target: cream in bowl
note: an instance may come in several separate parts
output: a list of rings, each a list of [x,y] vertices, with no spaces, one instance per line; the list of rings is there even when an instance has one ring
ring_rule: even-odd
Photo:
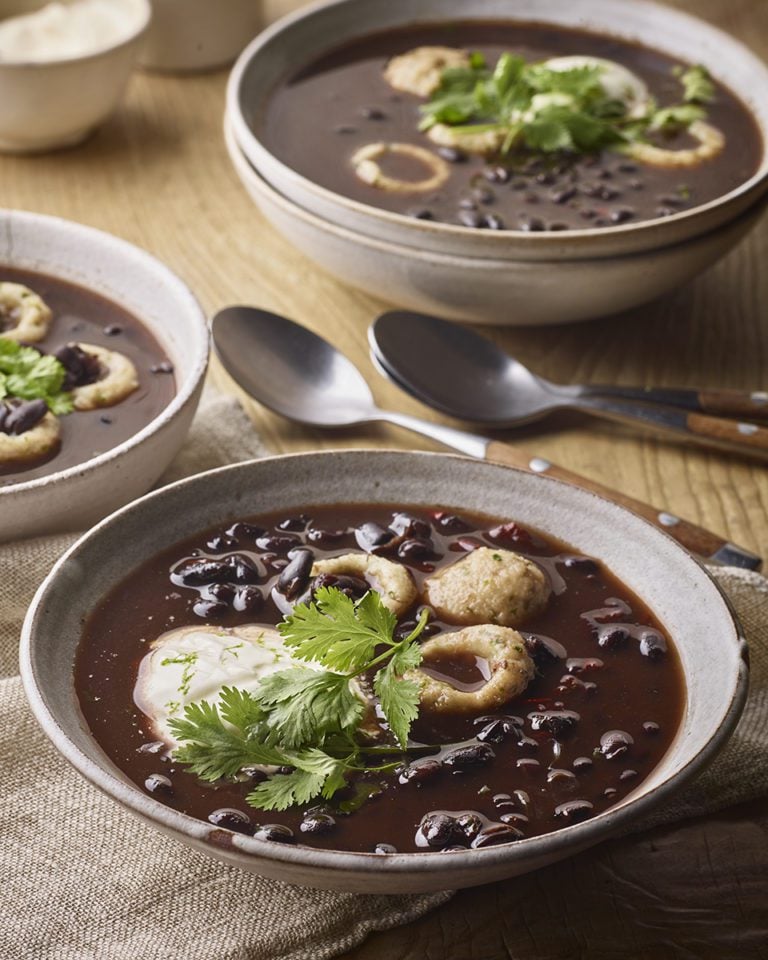
[[[136,60],[151,14],[148,0],[74,0],[68,3],[40,3],[5,0],[0,5],[0,149],[12,152],[35,152],[74,144],[83,139],[112,113],[120,99]]]
[[[0,245],[0,535],[5,539],[82,527],[149,488],[166,467],[183,440],[198,401],[207,361],[208,335],[203,313],[186,286],[152,256],[108,234],[52,217],[6,210],[0,216],[5,227]]]
[[[385,892],[452,888],[522,873],[572,853],[635,821],[712,758],[738,718],[747,685],[742,643],[727,605],[705,572],[664,534],[589,493],[538,477],[449,456],[359,451],[275,458],[215,471],[152,494],[100,524],[62,559],[41,589],[25,624],[21,667],[32,708],[55,744],[84,775],[150,823],[229,863],[283,880],[339,889]]]

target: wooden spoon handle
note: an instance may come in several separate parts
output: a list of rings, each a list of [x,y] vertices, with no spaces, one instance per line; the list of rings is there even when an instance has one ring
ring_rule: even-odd
[[[714,415],[746,420],[768,421],[768,392],[761,391],[747,392],[726,390],[714,391],[699,391],[698,398],[700,408],[703,412]]]
[[[761,558],[745,549],[730,543],[716,534],[667,512],[635,499],[592,480],[552,464],[543,458],[531,457],[523,451],[498,441],[491,441],[487,447],[485,456],[487,460],[499,462],[530,472],[544,474],[591,491],[626,508],[649,521],[672,537],[685,548],[708,561],[757,570],[762,564]]]

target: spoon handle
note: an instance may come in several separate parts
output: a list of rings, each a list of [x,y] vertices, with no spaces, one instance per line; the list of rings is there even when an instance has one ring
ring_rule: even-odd
[[[503,463],[530,472],[543,474],[589,490],[636,513],[664,531],[689,551],[700,556],[707,561],[756,570],[760,568],[762,562],[761,558],[742,547],[732,544],[715,534],[690,522],[553,464],[542,458],[532,458],[523,451],[498,441],[490,441],[486,449],[485,459]]]
[[[595,396],[612,397],[677,407],[701,413],[731,418],[764,422],[768,421],[768,391],[710,390],[701,390],[670,388],[621,387],[595,384],[584,387],[581,396]]]
[[[763,460],[768,460],[768,428],[737,420],[716,417],[675,407],[641,403],[612,397],[580,397],[574,406],[605,418],[633,424],[641,423],[657,431],[685,440]]]

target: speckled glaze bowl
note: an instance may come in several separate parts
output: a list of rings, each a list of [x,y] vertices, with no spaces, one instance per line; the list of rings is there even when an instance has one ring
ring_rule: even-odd
[[[558,259],[558,249],[549,249],[553,259],[511,259],[446,254],[379,239],[326,220],[287,198],[269,184],[249,162],[235,140],[229,121],[224,126],[227,146],[236,173],[263,215],[297,248],[334,276],[371,294],[410,309],[432,313],[451,319],[504,326],[545,325],[587,320],[632,308],[675,290],[721,258],[747,234],[762,215],[768,196],[719,228],[682,242],[629,254],[586,259]]]
[[[168,406],[153,420],[125,442],[81,464],[31,480],[0,486],[0,541],[67,530],[80,530],[148,490],[163,472],[183,442],[197,406],[207,365],[209,340],[205,316],[192,293],[180,279],[150,254],[109,234],[62,219],[31,213],[0,210],[0,280],[3,266],[29,270],[67,280],[113,300],[133,314],[153,334],[175,367],[176,393]]]
[[[375,32],[408,24],[476,20],[536,22],[580,28],[635,41],[691,63],[703,63],[749,106],[768,144],[768,69],[758,57],[729,35],[695,17],[647,0],[475,0],[366,0],[333,0],[307,7],[273,25],[247,47],[233,69],[228,86],[227,109],[236,142],[261,176],[282,195],[323,220],[379,240],[401,244],[430,254],[524,262],[583,262],[588,270],[594,261],[659,250],[708,234],[751,208],[768,189],[768,155],[765,151],[759,168],[749,180],[720,198],[671,216],[614,227],[535,233],[507,230],[474,230],[460,226],[414,219],[355,201],[317,185],[278,160],[259,137],[259,123],[274,86],[303,65],[347,41]]]
[[[731,734],[743,707],[747,688],[746,647],[728,604],[706,571],[665,534],[619,507],[588,492],[544,477],[450,455],[377,451],[348,451],[292,455],[235,465],[190,478],[153,493],[108,518],[87,534],[58,562],[37,593],[23,627],[20,670],[34,714],[55,746],[89,781],[151,825],[224,862],[275,879],[322,888],[371,893],[419,892],[471,886],[522,874],[571,855],[629,827],[668,798],[715,756]],[[459,852],[382,855],[330,851],[273,843],[223,830],[168,808],[135,786],[107,758],[87,728],[77,704],[72,667],[84,617],[121,577],[165,546],[207,527],[262,512],[344,501],[362,503],[440,504],[516,518],[599,558],[648,605],[674,639],[686,678],[687,696],[682,726],[666,755],[647,780],[617,806],[585,822],[511,844]]]

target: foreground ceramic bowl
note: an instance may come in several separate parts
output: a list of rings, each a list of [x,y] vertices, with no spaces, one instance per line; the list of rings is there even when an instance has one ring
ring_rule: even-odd
[[[37,152],[73,145],[83,140],[114,111],[122,95],[137,58],[151,15],[149,0],[128,0],[126,9],[136,23],[123,41],[89,55],[45,62],[0,62],[0,152]],[[29,0],[0,0],[0,19],[34,11],[46,4]]]
[[[177,392],[170,403],[158,416],[127,441],[82,464],[32,480],[0,487],[0,540],[81,529],[149,489],[171,461],[186,436],[199,399],[208,358],[208,329],[201,308],[185,284],[151,255],[109,234],[58,218],[14,211],[0,211],[0,279],[3,266],[26,269],[67,280],[107,297],[134,314],[155,337],[174,365]]]
[[[279,880],[324,888],[373,893],[417,892],[470,886],[521,874],[573,854],[632,824],[669,797],[716,755],[734,728],[743,706],[747,685],[746,648],[725,600],[705,570],[665,534],[625,510],[586,491],[550,479],[483,462],[441,454],[347,451],[277,457],[224,468],[163,488],[110,517],[85,536],[59,561],[34,598],[23,628],[21,666],[26,691],[36,717],[59,751],[92,783],[153,826],[222,861]],[[505,845],[461,852],[399,854],[347,853],[278,844],[226,832],[164,806],[127,780],[98,747],[77,706],[72,665],[85,617],[116,582],[163,547],[207,527],[262,512],[338,502],[441,505],[517,518],[598,558],[645,601],[674,639],[686,678],[687,696],[681,729],[663,760],[646,781],[612,810],[553,833]]]
[[[241,181],[265,217],[299,249],[326,270],[346,282],[403,307],[437,314],[451,319],[506,326],[555,324],[589,319],[626,310],[673,291],[721,258],[750,231],[762,214],[766,200],[759,200],[749,210],[717,229],[682,243],[629,255],[617,255],[585,260],[558,259],[556,249],[551,249],[552,260],[523,260],[452,256],[376,239],[330,222],[281,195],[251,165],[236,142],[230,123],[225,123],[225,135],[230,158]]]
[[[396,0],[362,4],[357,0],[337,0],[312,6],[278,22],[247,47],[233,69],[228,88],[227,109],[238,145],[263,178],[284,196],[327,221],[371,237],[438,254],[513,261],[580,262],[586,273],[600,259],[659,250],[708,233],[748,210],[768,189],[768,155],[765,151],[759,169],[748,181],[718,199],[672,216],[605,229],[586,229],[549,233],[479,230],[411,218],[357,202],[312,183],[277,159],[259,137],[259,123],[274,87],[299,67],[349,40],[377,31],[413,23],[488,20],[552,23],[611,35],[649,46],[681,60],[703,64],[748,105],[762,133],[764,144],[768,143],[768,68],[742,44],[699,19],[645,0],[580,0],[479,0],[462,0]],[[580,294],[571,292],[574,302]]]

